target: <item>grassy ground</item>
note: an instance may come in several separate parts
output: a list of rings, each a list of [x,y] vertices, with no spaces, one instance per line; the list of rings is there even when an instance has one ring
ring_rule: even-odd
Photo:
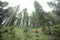
[[[39,34],[38,32],[39,37],[36,37],[35,28],[29,28],[28,32],[26,33],[23,32],[23,29],[17,28],[14,29],[16,34],[14,35],[16,36],[18,40],[26,40],[24,39],[31,40],[37,40],[35,39],[42,40],[52,40],[50,36],[46,35],[43,33],[41,28],[38,28],[39,32]]]

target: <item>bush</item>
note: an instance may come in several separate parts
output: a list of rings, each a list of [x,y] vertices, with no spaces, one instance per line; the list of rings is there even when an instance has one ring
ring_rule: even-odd
[[[49,29],[47,29],[43,32],[46,34],[52,36],[54,40],[60,40],[60,25],[53,25],[55,26],[50,26],[51,32],[51,34],[49,34]]]
[[[60,40],[60,25],[54,25],[56,26],[52,26],[52,35],[54,39],[55,40]]]
[[[14,40],[15,38],[15,32],[14,29],[13,31],[14,27],[6,27],[0,26],[0,40]]]

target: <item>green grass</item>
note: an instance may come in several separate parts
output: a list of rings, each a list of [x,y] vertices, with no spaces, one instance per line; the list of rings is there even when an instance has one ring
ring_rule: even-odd
[[[39,32],[39,34],[38,32],[39,37],[36,37],[36,33],[34,32],[35,30],[35,28],[28,28],[28,32],[26,33],[23,32],[23,29],[21,29],[17,27],[15,28],[14,29],[16,34],[15,35],[18,40],[25,40],[25,38],[28,40],[36,40],[36,38],[38,38],[40,40],[52,40],[51,37],[52,36],[46,35],[43,33],[41,28],[38,28]],[[26,36],[27,36],[27,37],[26,38]]]

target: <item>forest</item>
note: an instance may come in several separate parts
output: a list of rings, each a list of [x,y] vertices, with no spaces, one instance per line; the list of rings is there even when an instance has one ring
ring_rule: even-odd
[[[47,2],[48,5],[52,10],[48,12],[47,13],[44,9],[43,11],[43,7],[38,3],[40,2],[34,1],[34,10],[36,11],[32,11],[31,15],[29,15],[28,10],[29,9],[25,8],[21,11],[19,10],[20,8],[20,6],[18,5],[14,7],[8,6],[10,7],[6,7],[10,4],[7,2],[0,1],[0,40],[60,40],[60,0],[54,0],[54,2]]]

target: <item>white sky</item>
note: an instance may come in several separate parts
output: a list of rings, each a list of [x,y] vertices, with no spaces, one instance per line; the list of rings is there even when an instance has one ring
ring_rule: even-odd
[[[23,10],[24,8],[28,8],[28,12],[31,13],[33,10],[34,12],[34,2],[35,0],[3,0],[1,1],[5,1],[9,2],[9,6],[13,6],[13,7],[19,4],[20,4],[20,10]],[[37,0],[43,7],[44,10],[47,11],[51,11],[51,10],[47,4],[47,2],[52,1],[50,0]]]

